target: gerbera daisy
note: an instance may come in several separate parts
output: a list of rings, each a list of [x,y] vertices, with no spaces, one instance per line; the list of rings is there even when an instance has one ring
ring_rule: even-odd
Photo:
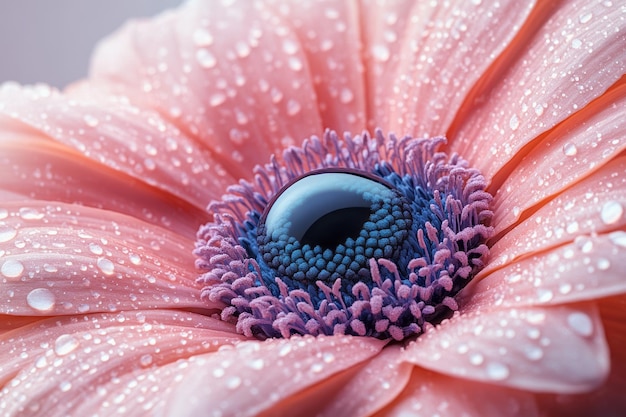
[[[626,166],[626,84],[626,9],[615,2],[481,1],[446,2],[236,1],[192,1],[150,20],[131,22],[96,48],[89,77],[60,92],[43,85],[4,84],[0,90],[0,315],[0,408],[5,415],[429,415],[618,415],[625,410],[626,361],[620,345],[625,342]]]

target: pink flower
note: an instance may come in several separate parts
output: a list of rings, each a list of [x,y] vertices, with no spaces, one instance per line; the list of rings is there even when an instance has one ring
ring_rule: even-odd
[[[0,90],[0,332],[0,408],[6,416],[165,415],[457,415],[488,416],[619,415],[625,411],[626,359],[622,347],[626,339],[626,220],[625,11],[617,2],[456,1],[452,2],[209,2],[193,1],[151,20],[131,23],[98,46],[89,78],[61,93],[42,85],[26,87],[5,83]],[[405,343],[346,335],[298,336],[260,341],[237,332],[234,323],[220,320],[224,304],[202,297],[193,251],[198,227],[213,220],[205,208],[241,178],[252,180],[252,167],[328,128],[340,132],[382,131],[417,137],[447,137],[446,153],[458,153],[483,174],[494,197],[489,263],[455,299],[457,313]]]

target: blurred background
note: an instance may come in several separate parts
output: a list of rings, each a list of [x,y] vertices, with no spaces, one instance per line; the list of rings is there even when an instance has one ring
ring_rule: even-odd
[[[61,88],[87,74],[91,52],[98,41],[119,27],[128,19],[134,17],[148,17],[180,4],[180,0],[20,0],[0,2],[0,82],[11,81],[27,84],[42,82]]]

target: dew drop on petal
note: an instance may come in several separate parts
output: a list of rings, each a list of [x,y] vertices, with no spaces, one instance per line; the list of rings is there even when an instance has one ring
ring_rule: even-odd
[[[536,361],[541,359],[544,355],[543,351],[540,347],[531,345],[525,349],[525,354],[528,359],[532,361]]]
[[[257,359],[252,359],[248,361],[247,365],[251,368],[255,370],[262,370],[265,364],[263,359],[261,358],[255,358]]]
[[[97,244],[93,243],[90,243],[88,247],[90,252],[96,255],[101,255],[103,254],[103,250],[102,247]]]
[[[217,64],[217,60],[213,54],[209,50],[202,48],[197,50],[195,55],[197,63],[203,68],[209,69],[212,68]]]
[[[285,343],[280,349],[278,354],[279,354],[280,357],[283,357],[287,355],[291,352],[292,348],[290,344],[289,343]]]
[[[600,270],[604,271],[609,269],[611,264],[609,260],[605,258],[599,258],[597,261],[597,268]]]
[[[476,366],[480,365],[484,362],[484,358],[482,354],[478,353],[472,353],[469,357],[470,362],[471,364]]]
[[[340,101],[345,104],[349,103],[353,100],[354,96],[353,92],[348,88],[344,88],[341,90],[340,97]]]
[[[320,373],[323,369],[323,364],[319,363],[316,363],[311,366],[310,371],[314,373]]]
[[[27,296],[27,302],[30,307],[38,311],[45,312],[50,311],[54,307],[56,300],[54,294],[49,290],[45,288],[38,288],[29,292]]]
[[[216,107],[222,104],[226,101],[226,97],[224,94],[220,93],[216,93],[211,96],[209,100],[209,104],[213,107]]]
[[[59,384],[59,388],[61,392],[65,392],[69,391],[72,387],[72,383],[68,381],[64,381]]]
[[[610,234],[609,235],[610,240],[616,245],[621,247],[626,248],[626,232],[622,231],[617,231]]]
[[[98,258],[97,263],[98,268],[105,274],[108,275],[112,275],[114,272],[114,267],[115,269],[113,262],[106,258]]]
[[[241,378],[237,376],[232,376],[227,379],[226,384],[227,388],[232,389],[234,390],[240,386],[242,382]]]
[[[54,351],[57,355],[62,356],[66,355],[70,353],[76,349],[80,344],[78,339],[73,336],[69,334],[63,334],[58,337],[55,341],[54,347]]]
[[[141,366],[145,367],[149,366],[153,363],[153,359],[152,355],[149,354],[145,354],[140,357],[140,362]]]
[[[580,312],[575,312],[570,314],[567,318],[567,322],[570,328],[576,333],[587,338],[593,334],[593,324],[592,320],[586,313]]]
[[[292,99],[288,101],[287,106],[287,114],[291,116],[293,116],[299,113],[301,109],[301,105],[296,100]]]
[[[9,241],[13,239],[17,234],[17,230],[9,226],[0,226],[0,243],[8,242]]]
[[[509,127],[514,131],[518,129],[520,124],[518,116],[514,114],[515,115],[512,115],[509,121]]]
[[[99,124],[99,120],[95,117],[91,115],[88,114],[83,117],[84,122],[90,127],[95,127]]]
[[[22,219],[27,220],[39,220],[43,218],[44,214],[36,210],[36,209],[24,207],[19,210],[20,216]]]
[[[504,364],[497,362],[491,362],[487,364],[486,369],[487,375],[493,380],[498,380],[498,381],[506,379],[510,374],[509,368]]]
[[[577,148],[575,144],[571,143],[566,143],[563,147],[563,153],[567,156],[575,156],[577,153]]]
[[[23,264],[19,261],[10,259],[5,261],[0,268],[0,273],[8,278],[15,278],[20,277],[24,270]]]
[[[539,288],[537,291],[537,295],[539,302],[544,303],[546,303],[552,300],[553,296],[553,292],[551,290],[543,288]]]
[[[388,48],[384,45],[380,44],[376,44],[378,45],[373,45],[371,49],[372,56],[377,60],[383,62],[387,61],[390,57],[390,52]]]
[[[134,265],[140,265],[141,263],[141,258],[139,255],[132,253],[130,253],[129,256],[130,262]]]
[[[195,45],[200,47],[203,46],[207,46],[212,44],[214,39],[210,32],[203,28],[199,28],[194,31],[193,36],[193,41]]]
[[[620,202],[616,201],[607,201],[602,207],[600,215],[603,222],[608,225],[617,223],[621,219],[623,215],[624,211],[623,207]]]

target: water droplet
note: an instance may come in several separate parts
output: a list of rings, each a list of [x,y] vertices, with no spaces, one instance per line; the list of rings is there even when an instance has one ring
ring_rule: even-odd
[[[334,362],[335,358],[334,354],[333,354],[329,352],[325,352],[322,357],[324,362],[326,363],[330,363]]]
[[[509,122],[510,129],[514,131],[518,129],[520,123],[517,115],[515,114],[513,114],[510,119]]]
[[[605,258],[599,258],[597,261],[597,268],[600,270],[604,271],[609,269],[611,264],[609,260]]]
[[[564,295],[570,293],[572,289],[572,285],[568,283],[561,283],[559,287],[559,292]]]
[[[193,41],[195,45],[200,47],[204,46],[208,46],[212,44],[214,39],[210,32],[203,28],[199,28],[194,31],[193,36]]]
[[[510,374],[509,368],[504,364],[497,362],[490,362],[486,367],[486,371],[489,378],[493,380],[498,380],[498,381],[506,379]]]
[[[353,100],[354,96],[353,92],[348,88],[344,88],[341,90],[340,97],[340,101],[345,104],[349,103]]]
[[[195,56],[196,60],[201,67],[208,69],[215,67],[217,63],[217,59],[208,49],[202,48],[197,50]]]
[[[535,361],[539,360],[544,356],[544,352],[543,351],[540,347],[531,345],[525,348],[525,354],[527,358],[533,361]]]
[[[27,220],[38,220],[43,218],[44,214],[36,210],[36,209],[24,207],[19,210],[20,216],[22,219]]]
[[[303,66],[303,64],[301,60],[297,57],[293,56],[288,59],[288,67],[294,71],[298,71],[302,70]]]
[[[562,147],[563,151],[566,156],[575,156],[577,153],[577,148],[575,144],[571,143],[567,143]]]
[[[290,99],[287,103],[287,113],[288,115],[293,116],[299,113],[301,109],[301,106],[298,101],[294,100],[295,99]]]
[[[583,236],[578,236],[574,241],[574,242],[580,250],[584,253],[590,253],[593,249],[593,241],[587,237]]]
[[[98,258],[97,263],[98,268],[106,275],[112,275],[114,272],[115,267],[113,263],[113,262],[106,258],[100,257],[102,258]]]
[[[476,366],[480,365],[484,362],[484,358],[482,354],[478,353],[473,353],[469,356],[469,360],[471,364]]]
[[[226,101],[226,97],[224,94],[220,93],[216,93],[211,96],[209,100],[209,104],[213,107],[216,107],[222,104]]]
[[[29,292],[27,296],[27,302],[30,307],[38,311],[45,312],[50,311],[54,307],[56,300],[54,294],[49,290],[45,288],[38,288]]]
[[[311,366],[310,371],[314,373],[320,373],[323,369],[324,368],[323,364],[319,363],[316,363]]]
[[[79,340],[73,336],[69,334],[63,334],[58,337],[55,341],[54,348],[55,353],[60,356],[63,356],[68,354],[75,350],[80,344]]]
[[[248,361],[247,365],[251,368],[255,370],[262,370],[265,364],[263,359],[261,358],[257,358],[249,361]]]
[[[286,342],[280,349],[278,354],[279,354],[280,357],[283,357],[287,355],[291,352],[292,348],[290,343]]]
[[[593,13],[591,12],[586,12],[588,13],[584,13],[579,16],[579,22],[583,24],[587,23],[592,19],[593,15]]]
[[[0,273],[8,278],[15,278],[20,277],[24,270],[24,266],[19,260],[9,259],[4,262],[0,268]]]
[[[17,234],[17,230],[12,227],[8,226],[0,226],[0,243],[2,243],[7,242],[13,239]]]
[[[96,255],[101,255],[103,254],[103,250],[102,247],[97,244],[93,243],[90,243],[88,246],[90,252]]]
[[[614,244],[624,248],[626,248],[626,232],[622,231],[617,231],[609,234],[610,239]]]
[[[233,377],[229,377],[226,382],[226,386],[230,389],[234,389],[233,390],[237,388],[241,385],[242,381],[240,377],[236,376],[231,376]]]
[[[383,62],[387,61],[390,57],[390,52],[387,46],[386,46],[382,44],[377,44],[372,46],[371,51],[373,57],[377,60]]]
[[[553,296],[553,292],[551,290],[543,288],[538,288],[537,293],[538,301],[542,303],[546,303],[552,300]]]
[[[132,264],[136,265],[140,265],[141,263],[141,257],[138,255],[133,253],[129,253],[129,258]]]
[[[574,233],[578,232],[579,228],[579,225],[577,221],[572,221],[574,222],[569,223],[566,228],[566,231],[571,234]]]
[[[153,362],[153,358],[152,355],[148,354],[145,354],[140,357],[140,365],[144,367],[150,366]]]
[[[87,114],[83,116],[83,118],[84,122],[90,127],[95,127],[99,124],[99,120],[94,116]]]
[[[59,388],[61,392],[65,392],[69,391],[72,387],[72,383],[68,381],[64,381],[59,384]]]
[[[235,46],[235,49],[237,54],[240,58],[244,58],[250,55],[251,49],[249,45],[247,43],[243,42],[237,42]]]
[[[285,39],[282,46],[283,50],[285,53],[290,55],[294,54],[299,50],[298,45],[295,40],[291,39]]]
[[[592,320],[586,313],[582,312],[575,312],[570,314],[567,318],[567,322],[570,328],[576,333],[582,336],[587,337],[592,336],[594,328]]]
[[[572,40],[571,43],[572,48],[576,49],[580,49],[582,46],[582,42],[580,39],[576,38]]]
[[[608,225],[617,223],[621,219],[623,215],[624,211],[623,207],[620,202],[616,201],[608,201],[603,205],[600,213],[601,219],[604,223]]]

